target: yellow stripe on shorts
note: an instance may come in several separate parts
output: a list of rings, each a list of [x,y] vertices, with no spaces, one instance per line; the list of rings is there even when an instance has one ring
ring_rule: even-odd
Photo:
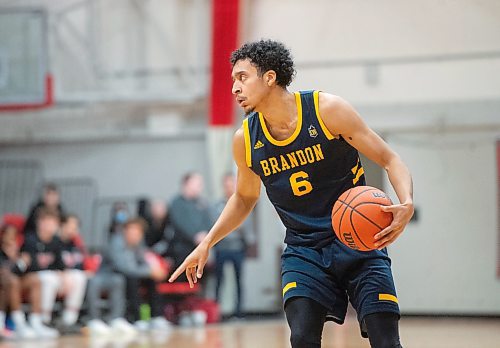
[[[396,296],[389,294],[379,294],[379,301],[391,301],[397,303],[398,303],[398,300]]]
[[[293,288],[296,288],[297,287],[297,283],[295,282],[291,282],[287,284],[286,284],[284,288],[283,289],[283,297],[287,291]]]

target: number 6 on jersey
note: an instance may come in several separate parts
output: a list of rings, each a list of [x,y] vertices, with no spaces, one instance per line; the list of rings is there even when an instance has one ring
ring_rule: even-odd
[[[291,175],[289,180],[293,191],[294,195],[299,196],[301,196],[307,194],[312,191],[313,188],[311,184],[308,180],[309,176],[306,172],[302,171],[300,171]]]

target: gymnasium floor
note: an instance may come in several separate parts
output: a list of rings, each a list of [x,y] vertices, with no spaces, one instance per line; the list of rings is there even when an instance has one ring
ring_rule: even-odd
[[[83,336],[66,336],[55,341],[7,342],[0,343],[0,348],[80,348],[84,347],[97,348],[213,348],[279,348],[290,347],[288,340],[289,333],[284,319],[243,321],[209,326],[205,328],[175,328],[171,333],[154,333],[133,338],[121,337],[113,337],[106,339],[93,339]],[[401,332],[402,342],[405,348],[500,348],[500,319],[426,318],[412,318],[402,318],[401,325]],[[360,337],[357,322],[351,316],[343,327],[328,323],[325,327],[323,343],[323,348],[356,348],[369,347],[368,341]]]

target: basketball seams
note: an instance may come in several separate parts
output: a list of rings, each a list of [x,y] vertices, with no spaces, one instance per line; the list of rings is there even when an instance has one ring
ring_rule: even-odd
[[[387,204],[387,205],[375,202],[361,202],[363,203],[359,203],[355,206],[354,207],[350,206],[349,207],[354,211],[360,215],[368,221],[374,225],[381,230],[385,229],[384,228],[379,226],[376,222],[373,221],[365,215],[356,209],[358,207],[363,205],[367,205],[371,204],[381,206],[388,206],[391,204]]]
[[[338,226],[338,235],[343,242],[344,243],[346,243],[345,238],[343,238],[341,231],[341,223],[344,215],[348,207],[348,205],[346,205],[346,206],[340,217],[338,221],[339,221]],[[343,203],[344,202],[340,201],[341,202]]]
[[[352,189],[348,189],[350,190],[345,191],[339,196],[338,200],[340,200],[340,196],[341,198],[342,196],[345,192],[347,192],[347,196],[343,199],[346,200],[347,200],[347,199],[352,192]],[[340,207],[336,210],[332,212],[332,216],[333,216],[339,211],[342,206],[341,204]]]
[[[354,225],[355,211],[362,218],[378,229],[379,231],[384,229],[378,225],[379,224],[372,220],[362,212],[358,211],[358,208],[364,205],[371,204],[369,205],[387,206],[392,204],[391,200],[386,195],[385,198],[388,201],[378,202],[377,200],[368,202],[364,201],[358,203],[352,204],[358,197],[371,191],[380,191],[380,189],[372,187],[366,188],[352,196],[350,196],[353,190],[360,186],[349,189],[345,197],[340,196],[337,201],[339,205],[332,213],[332,221],[334,217],[338,219],[337,228],[338,233],[337,235],[342,242],[347,245],[347,241],[342,234],[341,230],[343,219],[348,208],[350,208],[349,221],[351,228],[352,237],[358,240],[361,248],[366,248],[366,250],[359,249],[357,250],[364,251],[372,250],[372,248],[368,247],[358,234]],[[343,210],[341,210],[342,206],[345,206]],[[343,228],[349,227],[347,225]],[[382,198],[381,196],[376,198]]]
[[[342,211],[342,215],[340,216],[338,228],[339,233],[340,235],[340,232],[341,222],[345,212],[347,209],[347,207],[350,207],[349,204],[340,199],[340,197],[339,198],[337,201],[338,201],[347,205],[343,212]],[[352,201],[353,200],[365,192],[373,190],[379,190],[376,188],[370,187],[356,194],[351,200]],[[351,193],[353,191],[351,190],[357,187],[355,187],[350,189],[347,195],[344,199],[347,199]],[[339,207],[333,214],[332,212],[332,218],[340,209]]]
[[[353,233],[354,233],[357,238],[366,249],[371,250],[371,248],[367,246],[359,236],[357,233],[356,228],[354,226],[352,219],[353,214],[355,211],[352,207],[351,210],[349,218]]]
[[[346,243],[345,238],[344,239],[342,238],[342,234],[340,230],[341,226],[341,223],[345,213],[348,207],[350,207],[349,204],[340,199],[340,196],[338,200],[338,201],[346,205],[346,206],[339,219],[338,230],[337,229],[339,238],[340,236],[341,241],[343,240],[344,244]],[[370,187],[356,194],[351,200],[352,201],[365,192],[373,190],[378,190],[378,189],[371,187]],[[355,187],[350,189],[348,190],[350,190],[347,195],[344,199],[348,198],[352,191],[352,189],[357,188]]]

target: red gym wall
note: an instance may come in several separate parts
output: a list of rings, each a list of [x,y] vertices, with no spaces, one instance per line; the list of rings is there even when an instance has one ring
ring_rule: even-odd
[[[239,0],[213,0],[212,17],[212,73],[210,99],[210,126],[227,126],[233,124],[233,116],[234,100],[231,93],[232,83],[231,74],[231,67],[229,60],[231,52],[236,48],[237,44],[239,20]]]

